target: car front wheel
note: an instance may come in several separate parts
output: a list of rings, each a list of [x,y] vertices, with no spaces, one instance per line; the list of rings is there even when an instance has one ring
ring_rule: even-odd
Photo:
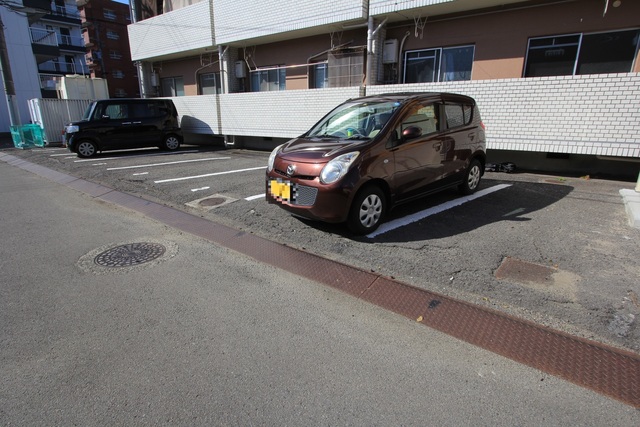
[[[94,156],[97,152],[97,148],[96,144],[91,141],[85,140],[79,142],[77,146],[77,153],[79,157],[84,158],[88,158]]]
[[[169,135],[164,138],[164,140],[161,148],[171,151],[178,149],[180,145],[180,140],[177,136],[173,135]]]
[[[379,226],[382,221],[386,207],[386,198],[384,193],[378,186],[370,185],[361,190],[353,201],[348,219],[348,227],[353,233],[361,235],[373,232]]]
[[[464,181],[459,185],[459,190],[462,194],[467,195],[473,194],[477,189],[479,185],[481,179],[482,173],[482,166],[480,162],[476,159],[471,161],[471,162],[465,174]]]

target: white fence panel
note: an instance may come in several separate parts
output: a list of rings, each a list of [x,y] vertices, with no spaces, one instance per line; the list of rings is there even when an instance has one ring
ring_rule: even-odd
[[[35,98],[28,101],[30,114],[32,123],[40,125],[44,132],[45,138],[48,144],[57,143],[61,142],[62,131],[67,123],[81,119],[87,107],[92,101],[90,100],[72,100]]]

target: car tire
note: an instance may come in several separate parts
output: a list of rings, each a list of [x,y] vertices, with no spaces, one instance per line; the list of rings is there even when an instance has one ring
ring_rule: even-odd
[[[93,142],[89,140],[81,140],[76,146],[76,152],[79,157],[83,158],[87,158],[95,156],[98,150],[97,145]]]
[[[177,150],[180,146],[181,143],[179,137],[171,134],[164,137],[163,143],[161,148],[165,150],[172,151]]]
[[[355,234],[361,235],[370,233],[377,229],[383,219],[386,209],[386,197],[383,191],[377,186],[373,185],[369,185],[359,191],[352,203],[347,223],[350,230]]]
[[[481,179],[482,173],[482,165],[477,159],[473,159],[470,163],[464,175],[464,179],[458,188],[460,192],[464,195],[469,195],[474,193],[477,189],[479,185]]]

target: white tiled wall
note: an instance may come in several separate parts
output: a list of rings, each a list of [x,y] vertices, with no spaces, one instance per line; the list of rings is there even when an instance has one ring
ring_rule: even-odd
[[[216,39],[219,44],[226,44],[254,38],[283,33],[324,25],[335,24],[342,24],[353,20],[366,18],[366,0],[333,0],[329,1],[307,0],[283,0],[276,2],[257,0],[215,0],[214,22],[216,27]]]
[[[443,83],[372,86],[367,88],[368,95],[390,92],[417,91],[446,91],[470,95],[477,100],[487,129],[488,148],[494,149],[633,157],[640,158],[640,73],[473,81]],[[333,107],[349,98],[358,96],[358,87],[273,92],[242,93],[213,96],[178,97],[174,98],[185,131],[198,133],[291,138],[303,133]]]
[[[551,77],[518,79],[488,80],[442,83],[378,86],[368,87],[367,94],[408,91],[446,91],[466,94],[475,98],[481,110],[483,120],[487,128],[488,148],[523,151],[552,152],[631,157],[640,157],[640,73]]]
[[[215,46],[212,13],[212,0],[206,0],[192,5],[132,24],[127,26],[132,60],[136,61],[171,54],[180,53],[184,56],[187,51]]]

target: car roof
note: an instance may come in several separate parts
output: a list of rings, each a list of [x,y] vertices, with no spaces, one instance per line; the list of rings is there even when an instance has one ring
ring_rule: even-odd
[[[472,98],[466,95],[446,92],[400,92],[396,93],[387,93],[367,96],[349,99],[348,102],[352,102],[356,101],[360,102],[373,101],[395,101],[405,103],[416,100],[441,99],[465,99],[474,102]]]

